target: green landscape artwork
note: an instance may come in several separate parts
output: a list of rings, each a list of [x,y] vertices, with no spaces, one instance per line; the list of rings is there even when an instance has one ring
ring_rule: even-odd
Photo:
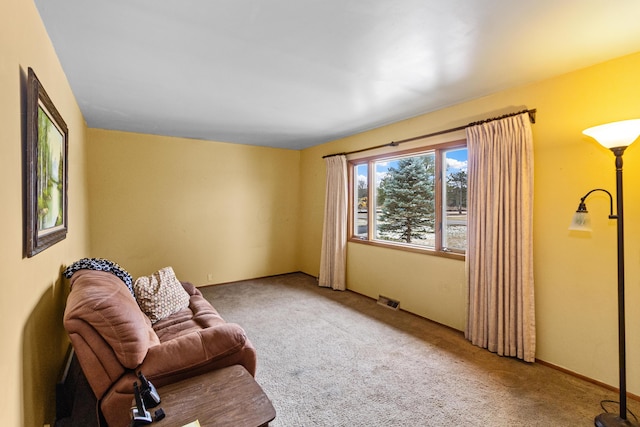
[[[63,225],[64,219],[64,155],[65,149],[64,136],[55,125],[43,108],[39,106],[38,111],[37,174],[37,210],[38,234],[45,234]]]

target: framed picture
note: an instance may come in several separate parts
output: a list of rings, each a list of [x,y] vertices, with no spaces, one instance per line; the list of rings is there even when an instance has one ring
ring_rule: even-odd
[[[60,241],[66,237],[68,227],[67,218],[68,158],[68,131],[65,123],[33,71],[28,69],[27,91],[26,174],[26,256],[31,257]]]

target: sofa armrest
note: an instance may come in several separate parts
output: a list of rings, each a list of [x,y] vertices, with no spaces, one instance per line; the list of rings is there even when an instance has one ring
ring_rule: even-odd
[[[244,333],[238,325],[230,324],[225,324],[211,329],[219,329],[213,333],[194,332],[153,347],[145,360],[135,371],[141,371],[157,388],[188,378],[193,377],[212,370],[219,369],[237,364],[244,366],[251,375],[255,375],[256,363],[256,351],[249,339],[244,337]],[[130,409],[133,396],[133,383],[137,378],[135,372],[127,371],[116,382],[101,402],[101,409],[108,425],[119,425],[126,426],[130,419]],[[200,335],[206,335],[208,340],[221,339],[238,346],[234,349],[229,348],[225,353],[220,347],[216,358],[208,343],[203,342],[199,344],[200,350],[194,352],[190,346],[196,346],[193,341],[201,341]],[[213,357],[208,360],[202,355],[207,355]],[[189,342],[187,347],[185,340]],[[219,335],[226,335],[226,338]]]
[[[245,332],[239,325],[231,323],[225,323],[180,336],[155,346],[150,347],[146,357],[139,369],[149,378],[160,379],[182,374],[242,350],[247,340]]]
[[[202,296],[201,292],[191,283],[189,282],[181,282],[181,284],[187,293],[191,296],[195,295],[199,295]]]

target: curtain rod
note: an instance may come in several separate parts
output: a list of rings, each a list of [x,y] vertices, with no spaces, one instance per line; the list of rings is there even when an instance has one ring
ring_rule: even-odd
[[[526,109],[521,111],[479,121],[469,123],[469,124],[457,127],[422,135],[401,140],[375,146],[352,151],[326,155],[321,158],[331,157],[341,155],[346,155],[358,153],[385,147],[395,147],[403,143],[409,142],[421,139],[440,135],[466,129],[468,127],[479,125],[493,121],[515,116],[526,112],[529,116],[530,122],[535,124],[535,119],[536,109]]]

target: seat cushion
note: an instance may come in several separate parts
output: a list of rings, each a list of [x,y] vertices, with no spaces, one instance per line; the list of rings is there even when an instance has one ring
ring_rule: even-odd
[[[202,295],[192,284],[184,282],[182,286],[185,292],[189,297],[189,303],[187,308],[176,312],[152,325],[161,343],[165,342],[178,336],[198,331],[226,323],[216,310]]]

